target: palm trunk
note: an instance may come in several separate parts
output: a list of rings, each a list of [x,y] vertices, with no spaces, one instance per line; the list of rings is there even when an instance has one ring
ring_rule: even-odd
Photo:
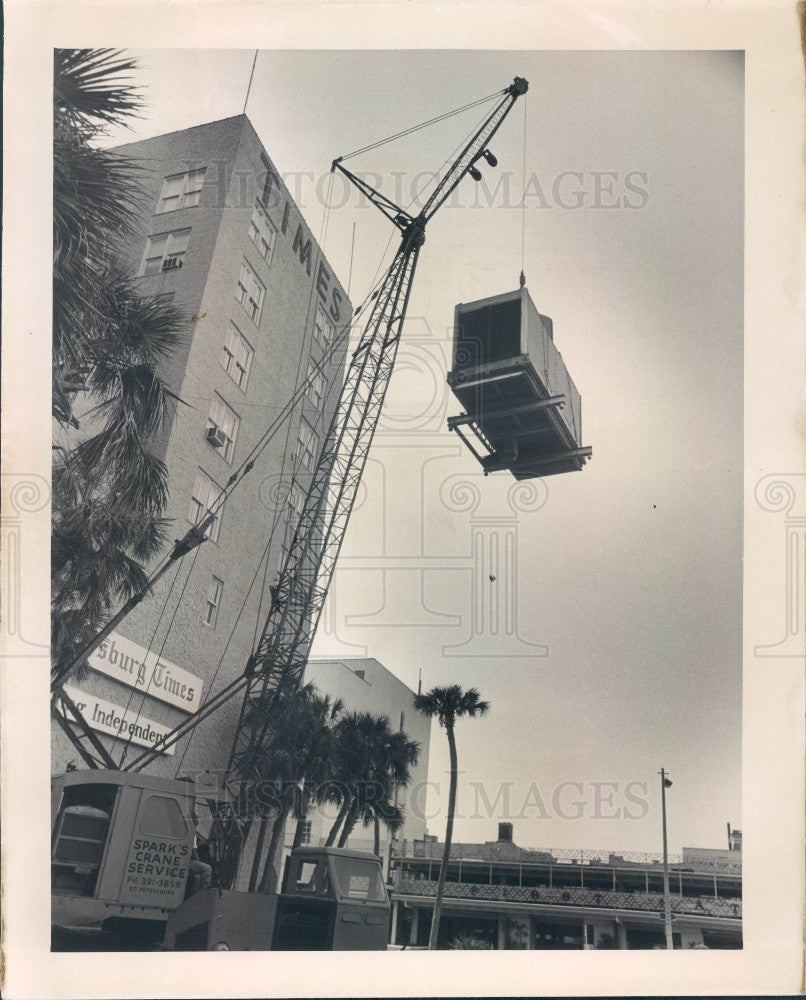
[[[298,847],[302,846],[304,827],[307,820],[307,810],[303,811],[296,824],[294,836],[292,844],[292,850]]]
[[[376,814],[374,817],[374,852],[377,857],[380,857],[380,819]]]
[[[295,809],[295,814],[297,818],[294,835],[291,847],[292,850],[302,845],[302,838],[307,817],[308,800],[305,793],[305,780],[303,776],[295,790],[295,797],[294,801]]]
[[[432,918],[432,922],[429,940],[429,950],[436,950],[439,925],[446,877],[452,839],[456,797],[458,769],[456,746],[453,726],[445,725],[449,744],[450,766],[450,776],[448,810],[444,848]]]
[[[248,886],[248,892],[254,892],[256,889],[267,829],[268,829],[269,817],[268,813],[264,813],[261,817],[257,841],[253,858]]]
[[[263,872],[258,891],[265,894],[271,894],[275,892],[277,887],[277,872],[275,864],[277,852],[281,844],[287,818],[291,808],[291,802],[283,802],[280,807],[273,822],[272,832],[264,866]]]
[[[347,814],[340,838],[339,837],[338,847],[341,848],[345,847],[347,841],[357,821],[358,815],[358,800],[354,798],[352,801],[349,812]]]
[[[346,794],[341,806],[339,812],[329,833],[325,843],[327,847],[332,846],[335,841],[342,823],[350,807],[352,799],[350,795]]]

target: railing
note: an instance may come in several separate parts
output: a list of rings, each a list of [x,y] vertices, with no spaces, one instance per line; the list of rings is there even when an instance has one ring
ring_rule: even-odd
[[[506,885],[489,885],[446,881],[444,893],[446,898],[458,898],[527,903],[593,907],[663,912],[663,895],[659,893],[625,892],[588,889],[577,887],[525,887]],[[682,897],[671,894],[672,914],[710,916],[740,919],[742,915],[742,900],[718,899],[706,896],[694,897]],[[435,896],[437,881],[410,878],[403,875],[393,891],[395,895]]]
[[[606,849],[522,849],[496,842],[477,844],[456,844],[451,847],[451,861],[466,860],[521,862],[525,864],[606,865],[617,867],[662,867],[663,856],[659,853],[628,851],[617,852]],[[415,841],[411,857],[441,860],[444,848],[443,843]],[[683,864],[682,854],[668,854],[669,865],[679,866]]]

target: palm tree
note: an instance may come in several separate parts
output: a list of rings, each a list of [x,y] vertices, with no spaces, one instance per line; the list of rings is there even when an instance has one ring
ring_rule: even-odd
[[[489,709],[489,703],[480,699],[478,691],[473,687],[464,692],[457,684],[446,687],[435,687],[424,694],[416,694],[414,701],[415,708],[425,715],[438,718],[440,724],[446,731],[448,741],[450,761],[450,776],[448,808],[444,849],[437,887],[429,941],[429,950],[436,950],[439,923],[452,839],[456,799],[458,768],[454,728],[456,720],[464,716],[473,717],[484,715]]]
[[[335,791],[331,799],[341,802],[339,812],[326,841],[328,846],[338,841],[339,848],[345,846],[359,819],[364,826],[374,825],[374,848],[376,855],[380,853],[380,826],[384,825],[391,830],[399,829],[404,820],[403,814],[394,801],[395,788],[405,786],[411,779],[411,769],[419,758],[420,746],[402,731],[393,732],[388,716],[375,716],[369,713],[347,713],[337,726],[338,750],[331,789]]]
[[[374,716],[370,713],[349,712],[342,717],[337,727],[337,750],[329,790],[332,800],[340,803],[339,811],[326,840],[325,846],[332,846],[343,827],[349,831],[357,820],[357,815],[350,821],[350,812],[357,814],[359,799],[366,796],[366,782],[370,780],[374,766],[374,760],[384,727],[390,728],[389,719],[383,716]]]
[[[328,769],[333,758],[335,744],[334,727],[342,708],[342,702],[319,694],[313,684],[301,685],[281,681],[268,706],[257,710],[258,714],[247,719],[248,723],[268,719],[267,731],[262,743],[258,766],[262,791],[262,812],[248,890],[272,893],[276,887],[276,863],[287,819],[293,810],[300,813],[306,801],[304,787],[314,787],[320,775]],[[264,851],[265,839],[270,830],[268,848]]]
[[[144,199],[136,165],[119,154],[92,145],[110,125],[126,124],[140,109],[140,98],[129,77],[136,64],[112,49],[56,50],[54,60],[54,251],[53,298],[53,416],[63,432],[53,455],[52,638],[54,671],[58,673],[101,626],[115,604],[144,587],[147,577],[143,567],[160,551],[165,539],[162,515],[167,499],[167,470],[153,449],[174,398],[157,373],[178,342],[182,318],[163,296],[143,297],[118,249],[131,243]],[[69,432],[80,425],[74,407],[78,399],[89,426],[80,441]]]
[[[316,777],[326,769],[332,760],[335,742],[334,723],[342,709],[342,701],[331,702],[330,697],[317,695],[315,687],[302,707],[301,716],[294,727],[294,739],[289,757],[288,777],[274,824],[259,889],[262,893],[273,893],[277,886],[277,862],[287,819],[292,810],[302,812],[303,789],[314,784]]]
[[[87,371],[92,368],[95,343],[103,337],[109,311],[102,307],[110,254],[134,230],[143,194],[133,162],[111,151],[99,149],[92,144],[111,125],[125,125],[141,109],[141,97],[129,80],[136,63],[113,50],[56,49],[54,53],[54,197],[53,402],[55,418],[65,425],[75,424],[71,406],[77,392],[84,391]]]

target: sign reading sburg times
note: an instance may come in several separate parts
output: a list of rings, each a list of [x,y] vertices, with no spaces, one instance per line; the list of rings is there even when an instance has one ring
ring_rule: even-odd
[[[142,716],[137,710],[138,704],[125,708],[91,694],[81,689],[65,684],[64,691],[77,707],[90,727],[98,732],[145,747],[154,746],[158,739],[170,732],[168,728]],[[161,751],[168,755],[174,755],[174,747]],[[64,713],[68,721],[72,718],[70,714]]]
[[[88,662],[93,669],[138,691],[179,708],[189,713],[196,713],[201,703],[203,683],[201,678],[150,651],[116,632],[112,632],[108,637],[88,658]]]

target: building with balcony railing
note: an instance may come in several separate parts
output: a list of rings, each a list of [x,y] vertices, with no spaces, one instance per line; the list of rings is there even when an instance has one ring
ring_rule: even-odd
[[[660,856],[602,851],[526,850],[512,843],[505,828],[495,842],[453,845],[447,871],[438,947],[482,947],[504,949],[636,949],[665,947],[662,860]],[[685,848],[682,855],[669,858],[669,877],[674,947],[679,948],[740,948],[742,944],[741,850],[725,851]],[[443,846],[430,837],[414,843],[411,855],[395,858],[392,865],[392,944],[420,948],[427,944]]]

